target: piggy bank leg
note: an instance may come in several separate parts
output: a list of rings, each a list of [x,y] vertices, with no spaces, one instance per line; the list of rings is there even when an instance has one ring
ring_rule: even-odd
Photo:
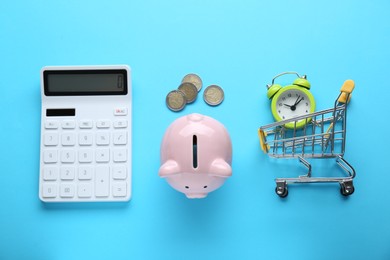
[[[232,174],[232,169],[230,165],[224,160],[219,158],[220,159],[215,159],[212,163],[209,171],[211,176],[215,176],[219,177],[226,178],[230,177]]]
[[[180,168],[177,162],[173,160],[169,160],[163,164],[160,168],[158,173],[160,177],[164,178],[168,177],[172,175],[175,175],[180,173]]]

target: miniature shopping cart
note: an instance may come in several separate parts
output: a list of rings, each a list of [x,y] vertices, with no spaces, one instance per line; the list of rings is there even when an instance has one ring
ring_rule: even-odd
[[[308,170],[307,174],[296,178],[277,178],[275,191],[279,197],[286,197],[288,194],[287,184],[292,183],[322,183],[339,182],[341,189],[341,195],[348,196],[354,192],[353,179],[355,176],[355,171],[351,165],[343,158],[346,144],[347,107],[354,87],[354,82],[351,80],[346,80],[341,88],[341,92],[337,98],[332,108],[301,116],[292,118],[260,127],[258,131],[262,150],[271,157],[278,158],[297,158]],[[305,158],[335,159],[340,168],[346,173],[346,177],[312,177],[310,164]],[[305,122],[304,126],[300,123],[300,128],[295,126],[303,120]],[[284,126],[288,123],[288,127]]]

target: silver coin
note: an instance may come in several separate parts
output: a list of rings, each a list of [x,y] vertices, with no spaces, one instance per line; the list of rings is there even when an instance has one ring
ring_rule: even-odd
[[[208,105],[215,106],[219,105],[224,99],[224,92],[222,88],[217,85],[210,85],[204,90],[204,94],[203,96],[204,100]]]
[[[188,82],[184,82],[177,88],[184,93],[187,100],[187,103],[191,103],[194,102],[197,97],[198,92],[196,86],[192,83]]]
[[[176,111],[181,111],[185,106],[187,102],[187,100],[184,93],[182,91],[178,90],[174,90],[170,92],[169,92],[166,97],[166,103],[168,108],[173,111],[178,112]]]
[[[187,82],[193,83],[196,86],[198,93],[201,89],[203,84],[201,79],[197,74],[191,73],[189,74],[188,74],[182,79],[182,83]]]

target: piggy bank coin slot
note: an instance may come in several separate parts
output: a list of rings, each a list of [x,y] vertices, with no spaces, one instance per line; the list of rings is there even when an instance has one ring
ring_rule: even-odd
[[[193,145],[192,143],[193,149],[193,168],[197,168],[198,164],[198,158],[197,143],[197,136],[195,135],[193,135]]]

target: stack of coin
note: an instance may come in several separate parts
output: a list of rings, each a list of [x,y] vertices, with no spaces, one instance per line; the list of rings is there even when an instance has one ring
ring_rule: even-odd
[[[188,104],[192,103],[197,99],[198,93],[202,88],[203,83],[200,77],[197,74],[191,73],[184,76],[177,90],[174,90],[168,93],[166,100],[167,107],[171,110],[176,112],[182,110]],[[209,85],[205,90],[203,96],[204,101],[211,106],[216,106],[220,104],[224,99],[224,92],[222,88],[216,85]]]
[[[174,91],[169,92],[166,98],[166,103],[168,108],[175,112],[180,111],[188,104],[192,103],[197,99],[198,93],[202,87],[202,79],[197,75],[192,73],[186,75],[182,80],[177,90],[172,90]]]

